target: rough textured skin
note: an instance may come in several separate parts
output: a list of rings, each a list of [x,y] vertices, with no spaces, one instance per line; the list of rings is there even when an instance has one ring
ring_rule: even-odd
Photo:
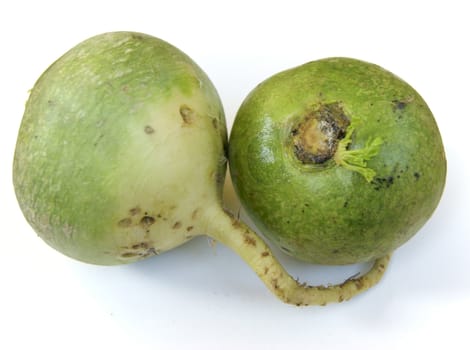
[[[230,137],[229,158],[230,168],[235,187],[247,212],[261,231],[287,253],[302,260],[326,264],[345,264],[372,260],[393,251],[413,236],[429,218],[438,204],[445,184],[446,162],[443,146],[438,128],[431,112],[425,102],[412,87],[391,73],[373,64],[346,58],[332,58],[312,62],[277,74],[257,86],[244,101],[237,114]],[[306,115],[320,106],[331,104],[341,106],[346,116],[359,122],[354,132],[348,149],[362,149],[370,139],[381,138],[379,153],[367,162],[367,166],[375,171],[375,177],[369,182],[360,174],[337,164],[331,159],[321,164],[304,164],[296,158],[292,142],[293,126]]]
[[[15,153],[13,178],[17,197],[24,215],[35,230],[48,244],[67,255],[82,261],[99,264],[116,264],[134,261],[172,248],[203,232],[198,222],[202,207],[207,203],[219,203],[225,166],[226,129],[222,106],[216,91],[206,75],[188,56],[164,41],[141,33],[117,32],[95,36],[74,47],[46,70],[32,89],[20,129]]]
[[[144,34],[120,32],[96,36],[76,46],[57,61],[42,75],[31,92],[20,129],[15,155],[13,179],[18,200],[26,218],[39,235],[54,248],[75,259],[98,264],[118,264],[136,261],[176,247],[196,235],[206,234],[230,247],[244,259],[273,293],[285,302],[297,305],[320,305],[347,300],[378,283],[387,267],[389,256],[378,259],[367,274],[330,286],[309,286],[296,280],[279,264],[266,244],[256,233],[222,209],[221,193],[225,171],[226,130],[222,107],[216,92],[206,75],[183,53],[167,43]]]

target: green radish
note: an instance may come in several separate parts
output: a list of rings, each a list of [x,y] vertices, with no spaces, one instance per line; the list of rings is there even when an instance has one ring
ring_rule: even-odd
[[[384,258],[366,275],[332,287],[312,287],[299,283],[284,270],[263,240],[250,229],[222,208],[222,191],[226,168],[227,133],[223,110],[218,94],[206,74],[186,55],[168,43],[148,35],[129,32],[114,32],[95,36],[74,47],[49,67],[41,76],[31,91],[20,128],[14,157],[13,178],[17,198],[26,219],[41,238],[55,249],[70,257],[87,263],[113,265],[133,262],[168,251],[199,235],[206,234],[234,249],[253,269],[273,293],[286,302],[296,304],[324,304],[328,302],[345,300],[375,284],[382,275],[388,260]]]
[[[358,60],[346,58],[330,58],[311,62],[277,74],[257,86],[244,101],[237,114],[230,137],[229,162],[234,187],[253,222],[267,237],[285,252],[299,259],[320,264],[349,264],[379,259],[391,253],[411,238],[428,220],[438,204],[444,188],[446,173],[446,160],[440,133],[430,110],[420,95],[407,83],[379,66]]]

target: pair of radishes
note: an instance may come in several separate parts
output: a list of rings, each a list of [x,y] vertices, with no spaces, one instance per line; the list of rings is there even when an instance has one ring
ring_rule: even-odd
[[[271,291],[284,301],[298,305],[319,304],[345,300],[377,283],[386,268],[390,253],[417,232],[437,206],[445,184],[446,160],[439,132],[431,112],[417,92],[399,78],[375,65],[347,58],[332,58],[309,63],[273,76],[254,89],[243,103],[235,119],[229,144],[222,105],[214,87],[206,75],[188,56],[164,41],[141,33],[117,32],[95,36],[73,48],[48,68],[31,91],[19,133],[14,162],[14,185],[22,211],[33,228],[48,244],[72,258],[95,264],[116,264],[132,262],[173,248],[198,235],[206,234],[232,248],[250,265]],[[373,268],[363,276],[347,280],[341,285],[311,287],[296,281],[280,265],[265,242],[252,230],[223,209],[222,192],[227,156],[235,188],[246,210],[262,233],[288,254],[307,261],[329,264],[345,264],[376,259]]]

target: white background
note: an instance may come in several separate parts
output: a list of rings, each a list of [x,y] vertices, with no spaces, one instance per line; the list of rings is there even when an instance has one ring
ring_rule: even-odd
[[[351,349],[408,349],[425,348],[468,349],[470,345],[468,330],[470,310],[469,139],[469,12],[464,1],[284,1],[123,1],[14,1],[0,3],[0,99],[2,108],[0,119],[0,349],[199,349],[335,349],[347,346]],[[38,238],[24,220],[16,202],[11,182],[11,166],[16,136],[28,91],[42,72],[57,58],[74,45],[92,35],[113,30],[141,31],[165,39],[189,54],[209,75],[218,89],[224,104],[229,127],[243,98],[258,83],[276,72],[313,60],[330,56],[349,56],[377,63],[400,76],[417,89],[433,110],[444,140],[448,159],[448,181],[441,203],[433,217],[413,239],[395,253],[383,281],[373,289],[346,303],[319,307],[299,308],[285,305],[272,296],[240,258],[220,244],[213,246],[204,238],[144,262],[118,267],[96,267],[73,261],[52,250]],[[311,283],[339,282],[365,266],[323,267],[299,263],[280,255],[281,261],[293,275]],[[239,205],[228,190],[227,205],[236,211]]]

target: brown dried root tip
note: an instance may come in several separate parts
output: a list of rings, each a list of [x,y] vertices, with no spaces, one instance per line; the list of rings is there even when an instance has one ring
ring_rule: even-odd
[[[379,282],[385,271],[390,259],[390,254],[376,260],[372,268],[365,274],[359,277],[351,278],[340,284],[327,286],[310,286],[295,279],[286,271],[273,255],[270,249],[261,238],[243,223],[235,219],[232,215],[221,210],[215,209],[208,218],[208,231],[210,236],[231,248],[241,256],[245,261],[257,274],[265,284],[278,298],[287,303],[299,306],[304,305],[325,305],[332,302],[341,302],[350,299],[354,296],[370,288]]]

